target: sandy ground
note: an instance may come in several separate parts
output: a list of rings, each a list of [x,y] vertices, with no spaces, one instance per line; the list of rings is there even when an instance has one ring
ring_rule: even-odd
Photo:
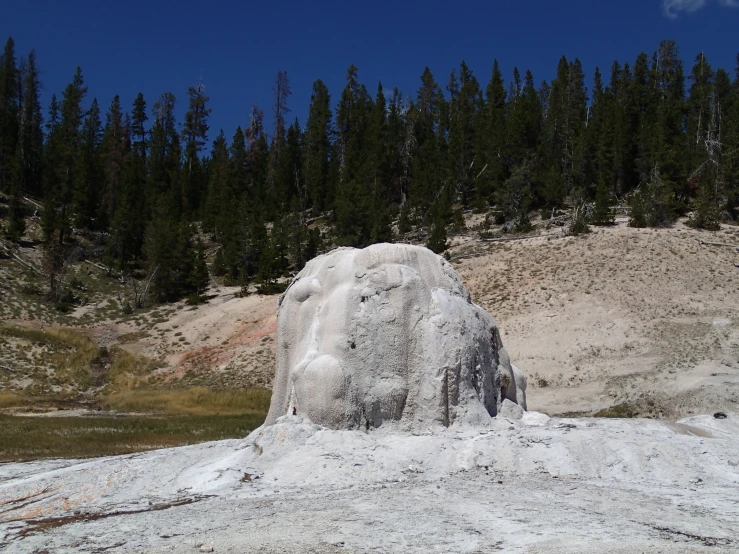
[[[206,383],[224,386],[269,386],[274,375],[277,297],[256,295],[238,298],[239,287],[215,290],[215,295],[204,308],[179,310],[165,322],[155,326],[156,337],[129,347],[153,358],[165,359],[167,366],[163,372],[169,379],[182,379],[189,375],[194,378],[205,373]]]
[[[487,428],[417,430],[411,434],[379,429],[370,433],[325,430],[289,417],[274,426],[256,431],[248,438],[83,462],[72,460],[0,465],[0,549],[5,553],[142,552],[573,552],[738,552],[739,509],[739,421],[734,415],[721,420],[706,415],[672,423],[647,420],[555,419],[529,412],[522,420],[494,419]]]
[[[87,330],[91,337],[102,346],[117,344],[135,354],[141,354],[162,362],[163,368],[155,373],[167,383],[201,384],[223,388],[234,387],[269,387],[274,376],[277,296],[252,295],[240,297],[240,287],[220,287],[209,290],[209,302],[198,306],[188,306],[183,302],[171,306],[169,311],[159,317],[150,313],[143,320],[143,324],[110,322],[97,325]]]
[[[739,230],[727,227],[718,233],[699,232],[679,224],[673,229],[631,229],[622,221],[615,227],[597,229],[583,237],[543,238],[503,243],[458,240],[453,252],[473,251],[477,257],[462,260],[455,266],[472,292],[473,299],[496,318],[512,360],[529,376],[529,408],[551,414],[574,412],[590,413],[623,402],[631,403],[641,415],[673,418],[718,410],[736,410],[739,403],[739,295],[739,270],[732,265],[739,260],[735,248],[701,246],[699,240],[739,244]]]

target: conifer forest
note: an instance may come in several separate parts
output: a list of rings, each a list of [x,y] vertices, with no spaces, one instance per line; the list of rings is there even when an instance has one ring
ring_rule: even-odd
[[[717,68],[701,53],[684,66],[677,44],[665,39],[653,53],[611,63],[587,77],[579,60],[561,57],[552,82],[540,81],[529,71],[515,69],[512,75],[503,75],[496,60],[486,75],[475,75],[465,63],[441,76],[423,68],[415,91],[387,91],[380,85],[364,85],[358,67],[349,66],[343,91],[330,91],[321,79],[314,82],[306,121],[290,118],[291,87],[286,72],[276,72],[273,106],[253,106],[250,114],[237,114],[246,124],[220,132],[209,127],[209,99],[201,82],[184,91],[163,92],[158,98],[95,98],[79,67],[64,90],[54,92],[47,107],[40,104],[40,63],[34,52],[19,53],[9,37],[0,58],[0,194],[8,200],[2,232],[6,241],[21,241],[28,217],[38,217],[43,233],[44,265],[53,289],[54,268],[62,265],[82,234],[95,244],[93,256],[115,272],[148,282],[151,299],[164,302],[200,294],[209,281],[204,236],[214,249],[210,271],[232,284],[277,287],[277,279],[301,268],[307,260],[333,245],[360,246],[403,239],[412,231],[437,253],[445,250],[448,232],[459,226],[464,210],[486,211],[510,232],[526,233],[534,213],[548,218],[564,208],[577,210],[583,227],[611,224],[616,206],[626,207],[633,227],[665,226],[685,214],[693,226],[710,230],[737,217],[739,206],[739,55],[736,68]],[[183,122],[176,119],[177,105],[187,106]]]

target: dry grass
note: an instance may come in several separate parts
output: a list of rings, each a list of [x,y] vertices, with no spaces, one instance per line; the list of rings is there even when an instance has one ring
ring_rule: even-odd
[[[122,390],[112,394],[103,400],[103,405],[109,409],[125,412],[149,412],[169,414],[198,416],[217,415],[266,414],[269,408],[271,392],[265,389],[221,390],[210,390],[204,387],[193,387],[185,389],[140,389]]]
[[[20,395],[14,393],[8,392],[0,392],[0,409],[14,407],[23,405],[25,403],[25,399]]]
[[[61,327],[49,327],[44,330],[8,325],[0,325],[0,336],[17,339],[32,346],[43,348],[43,354],[36,362],[53,368],[56,381],[62,384],[73,384],[80,389],[85,389],[90,386],[92,378],[92,363],[103,355],[103,351],[87,337],[75,331]]]
[[[36,386],[25,391],[33,395],[49,395],[48,385],[58,385],[69,391],[85,391],[91,387],[105,386],[106,393],[139,387],[145,383],[152,371],[159,367],[158,363],[146,357],[134,355],[117,346],[107,349],[99,347],[85,335],[70,329],[61,327],[49,327],[44,330],[10,325],[0,325],[0,346],[5,342],[7,363],[17,369],[16,375],[33,379]]]
[[[142,386],[146,381],[151,372],[158,368],[161,364],[146,357],[135,355],[117,346],[110,350],[111,367],[106,374],[105,379],[108,386],[106,390],[109,394],[117,391],[134,389]]]

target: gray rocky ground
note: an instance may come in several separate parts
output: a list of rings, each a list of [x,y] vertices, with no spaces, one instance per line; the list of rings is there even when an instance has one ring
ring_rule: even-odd
[[[485,428],[438,429],[412,434],[327,430],[289,417],[246,438],[91,461],[51,461],[0,465],[0,551],[9,553],[132,552],[290,552],[739,552],[739,417],[698,416],[675,423],[648,420],[550,419],[541,414],[528,413],[520,420],[498,417]]]

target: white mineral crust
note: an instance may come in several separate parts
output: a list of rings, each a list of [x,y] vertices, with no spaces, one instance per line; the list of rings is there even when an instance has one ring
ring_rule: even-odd
[[[511,363],[493,318],[473,302],[458,274],[446,260],[425,248],[402,244],[377,244],[361,250],[340,248],[310,261],[281,298],[278,310],[277,368],[267,426],[283,415],[298,415],[306,420],[333,429],[369,429],[389,424],[405,429],[460,424],[484,425],[498,413],[505,398],[525,408],[526,377]]]

